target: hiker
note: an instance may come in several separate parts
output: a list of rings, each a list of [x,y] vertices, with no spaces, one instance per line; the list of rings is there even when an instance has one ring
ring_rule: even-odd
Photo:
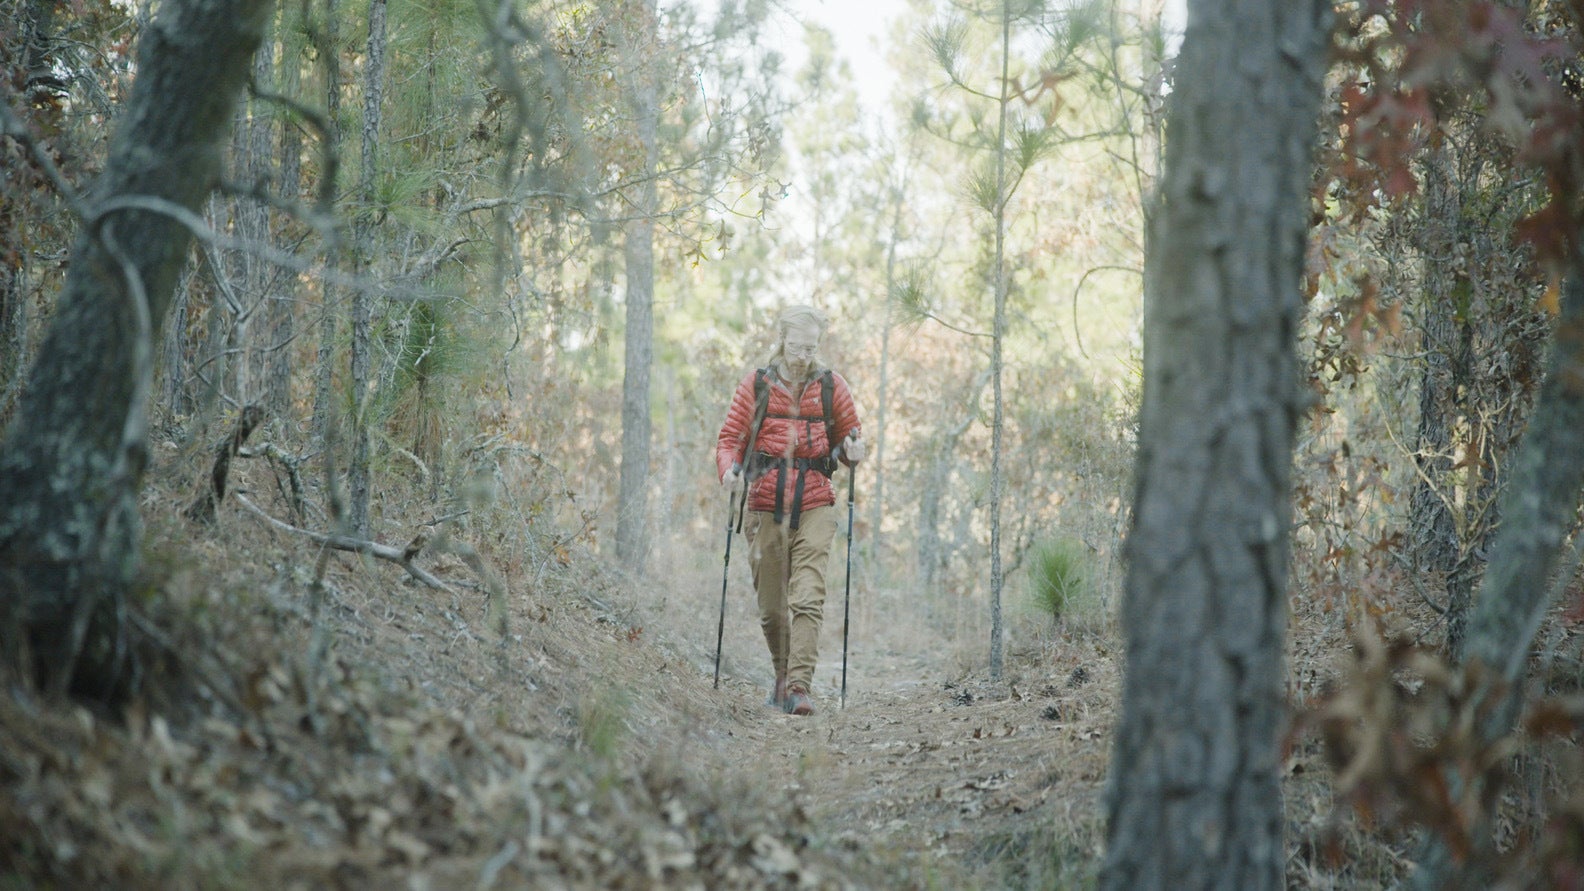
[[[829,322],[823,313],[810,306],[787,307],[776,320],[776,344],[764,367],[749,372],[738,384],[718,437],[716,464],[724,488],[735,491],[743,482],[748,513],[741,526],[750,546],[749,556],[763,630],[776,676],[768,705],[801,717],[815,711],[810,693],[826,591],[826,572],[837,526],[835,494],[831,479],[841,464],[851,467],[863,460],[864,448],[857,409],[847,384],[819,355],[819,345]]]

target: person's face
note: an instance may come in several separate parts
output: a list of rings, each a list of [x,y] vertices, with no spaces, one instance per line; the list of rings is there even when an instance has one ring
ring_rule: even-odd
[[[783,338],[783,351],[789,371],[798,376],[806,376],[811,369],[819,346],[820,336],[818,329],[810,326],[796,326],[788,329]]]

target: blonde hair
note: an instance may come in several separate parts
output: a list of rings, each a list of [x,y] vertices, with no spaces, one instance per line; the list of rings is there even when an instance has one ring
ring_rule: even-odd
[[[821,342],[829,325],[830,319],[824,312],[810,305],[793,305],[783,309],[775,323],[775,336],[772,350],[764,364],[769,367],[779,364],[784,358],[785,339],[789,330],[796,328],[814,328]],[[812,363],[815,368],[822,370],[829,366],[822,354],[816,353]]]

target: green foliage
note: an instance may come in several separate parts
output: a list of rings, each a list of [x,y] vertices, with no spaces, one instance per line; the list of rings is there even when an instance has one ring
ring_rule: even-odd
[[[1006,831],[992,836],[979,843],[974,852],[975,858],[989,866],[996,875],[998,887],[1017,888],[1076,889],[1096,887],[1100,862],[1095,841],[1064,836],[1049,824],[1036,824],[1034,828]]]
[[[1091,588],[1089,563],[1085,547],[1079,542],[1064,538],[1056,538],[1037,546],[1031,556],[1029,568],[1031,602],[1040,613],[1049,615],[1053,621],[1059,621],[1072,612],[1075,607],[1087,601]]]
[[[966,187],[968,197],[974,206],[990,214],[996,214],[1000,208],[1002,192],[994,155],[982,160],[970,174]]]
[[[1061,67],[1050,63],[1064,60],[1080,52],[1087,46],[1105,37],[1108,31],[1108,3],[1103,0],[1087,0],[1087,2],[1077,2],[1065,8],[1062,14],[1048,30],[1051,38],[1051,56],[1047,58],[1047,68]]]
[[[437,222],[425,199],[437,186],[441,177],[439,171],[412,167],[385,171],[376,184],[372,211],[376,213],[378,219],[399,223],[409,228],[421,230]]]
[[[953,20],[929,25],[922,33],[923,42],[939,68],[954,82],[962,83],[961,59],[968,32],[967,23],[961,20]]]
[[[1033,167],[1038,161],[1053,153],[1056,146],[1055,134],[1053,130],[1033,121],[1024,120],[1019,122],[1016,130],[1012,135],[1012,158],[1019,171],[1026,171]],[[1014,180],[1018,178],[1009,174],[1007,179]]]
[[[618,754],[630,703],[625,693],[620,690],[608,688],[593,692],[580,698],[576,707],[576,717],[579,739],[587,751],[602,759],[611,760]]]
[[[927,321],[935,315],[929,286],[932,271],[926,263],[921,261],[907,264],[893,282],[889,297],[889,322],[908,333],[914,333]]]

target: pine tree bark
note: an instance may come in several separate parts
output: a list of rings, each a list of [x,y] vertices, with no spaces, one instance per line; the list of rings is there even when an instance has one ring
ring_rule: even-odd
[[[641,572],[646,562],[648,545],[646,528],[652,422],[650,400],[650,382],[653,353],[654,262],[653,258],[654,220],[657,209],[657,186],[654,178],[657,161],[658,102],[655,65],[650,61],[654,57],[657,25],[653,0],[640,0],[631,14],[637,18],[636,26],[628,30],[629,76],[634,84],[632,103],[641,155],[631,220],[627,224],[624,243],[625,305],[625,356],[622,409],[622,453],[618,503],[617,556],[624,564]]]
[[[136,501],[147,453],[144,401],[149,387],[152,341],[167,310],[192,235],[177,217],[197,212],[217,182],[224,139],[271,7],[269,0],[168,0],[139,39],[138,72],[74,251],[63,291],[14,423],[0,451],[0,601],[7,609],[0,644],[11,661],[27,651],[50,690],[111,691],[122,655],[119,605],[137,567],[141,533]]]
[[[369,404],[371,359],[372,299],[367,286],[359,286],[352,293],[352,333],[350,345],[352,451],[348,469],[349,524],[355,536],[370,538],[371,469]],[[376,203],[375,186],[378,169],[378,142],[382,119],[382,106],[387,38],[386,29],[387,0],[371,0],[368,14],[369,32],[364,72],[364,109],[361,139],[359,193],[361,204],[355,227],[356,264],[359,272],[366,272],[372,245]]]
[[[1283,720],[1290,474],[1294,426],[1303,401],[1295,352],[1310,184],[1330,4],[1321,0],[1203,0],[1193,6],[1172,95],[1161,205],[1153,217],[1146,271],[1152,296],[1145,317],[1145,381],[1123,613],[1127,659],[1122,713],[1113,749],[1107,808],[1108,850],[1099,886],[1106,889],[1281,889],[1285,870],[1279,746]]]

